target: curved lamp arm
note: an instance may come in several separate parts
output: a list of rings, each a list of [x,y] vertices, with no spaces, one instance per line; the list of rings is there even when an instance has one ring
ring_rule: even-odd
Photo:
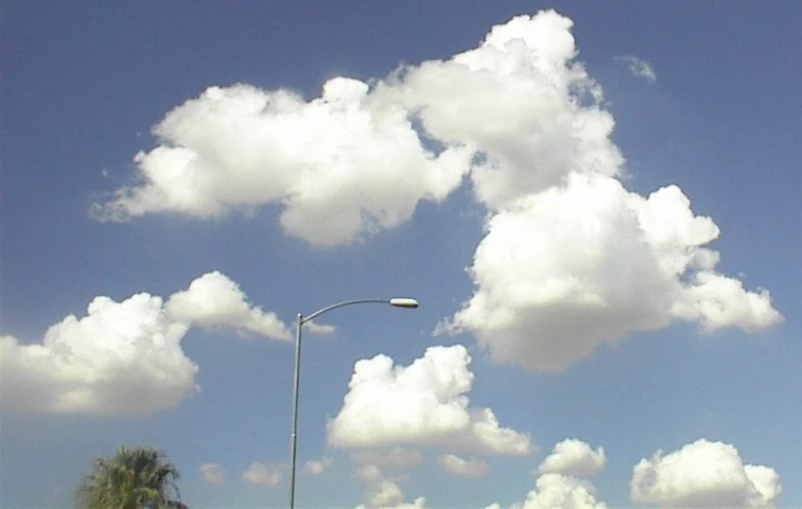
[[[395,297],[397,298],[385,299],[359,299],[343,301],[320,309],[306,316],[301,315],[300,323],[301,325],[329,311],[342,307],[350,305],[368,303],[375,303],[388,304],[392,306],[406,308],[417,308],[418,304],[417,300],[410,298],[405,298]]]

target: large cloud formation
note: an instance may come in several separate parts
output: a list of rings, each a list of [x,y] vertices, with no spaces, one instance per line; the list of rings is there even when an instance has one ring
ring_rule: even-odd
[[[191,326],[232,328],[241,332],[284,341],[291,339],[287,328],[275,315],[249,303],[237,284],[219,272],[210,272],[192,281],[187,289],[173,294],[166,302],[160,297],[144,293],[135,294],[119,303],[106,296],[95,297],[88,306],[85,317],[70,315],[48,329],[40,343],[25,344],[10,336],[0,336],[0,382],[3,408],[19,411],[111,415],[137,415],[146,414],[175,405],[184,397],[196,391],[195,377],[199,368],[184,354],[180,342]]]
[[[270,204],[282,206],[280,221],[285,231],[316,245],[343,245],[409,220],[420,200],[441,201],[467,178],[477,201],[487,208],[489,218],[469,271],[474,284],[474,295],[438,329],[453,333],[468,331],[500,361],[547,371],[560,371],[605,343],[616,343],[630,333],[664,328],[676,321],[696,323],[706,332],[732,326],[754,332],[783,320],[766,290],[746,290],[740,280],[716,272],[719,253],[706,246],[720,235],[714,220],[693,214],[690,201],[677,186],[667,186],[645,197],[624,188],[625,160],[610,138],[616,122],[604,102],[602,90],[579,61],[571,20],[550,10],[495,26],[477,47],[445,59],[401,67],[387,77],[367,82],[339,77],[324,83],[321,96],[307,101],[287,90],[264,91],[252,86],[214,87],[172,110],[154,129],[159,146],[135,157],[140,182],[118,190],[108,202],[95,204],[93,212],[99,218],[123,220],[145,214],[171,212],[204,219]]]
[[[470,407],[467,395],[473,384],[473,375],[467,368],[471,360],[464,346],[455,345],[450,347],[438,346],[428,348],[422,358],[416,359],[410,366],[395,366],[392,359],[384,355],[356,362],[341,412],[328,423],[328,443],[334,447],[372,448],[406,444],[441,448],[447,452],[471,452],[485,454],[524,455],[534,450],[528,435],[501,426],[490,408]]]
[[[662,507],[683,508],[697,507],[772,508],[782,489],[778,473],[770,467],[744,464],[735,446],[719,442],[713,442],[702,439],[687,445],[676,451],[666,455],[659,451],[650,459],[643,459],[634,467],[630,493],[633,502],[638,503],[656,504]]]
[[[336,78],[325,83],[321,97],[307,102],[289,90],[267,91],[243,84],[225,88],[211,87],[199,97],[172,110],[153,130],[161,145],[134,158],[142,181],[141,185],[119,189],[112,201],[92,208],[97,217],[119,220],[155,212],[175,212],[199,218],[218,217],[235,210],[249,210],[271,202],[284,205],[280,221],[286,232],[318,245],[333,245],[351,242],[357,237],[395,226],[408,219],[421,199],[441,200],[460,183],[470,153],[457,147],[435,154],[424,148],[403,107],[370,90],[367,84],[354,79]]]
[[[620,182],[605,175],[572,173],[563,186],[521,198],[515,206],[498,213],[487,222],[487,233],[476,252],[471,272],[476,286],[475,294],[445,327],[450,330],[470,330],[497,360],[543,370],[558,371],[591,352],[601,343],[616,343],[629,332],[662,328],[676,320],[698,322],[706,332],[733,326],[749,331],[761,329],[782,320],[764,289],[756,293],[746,291],[739,280],[719,274],[714,270],[720,254],[703,246],[718,236],[719,230],[711,219],[692,215],[687,197],[675,186],[663,188],[646,197],[626,191]]]

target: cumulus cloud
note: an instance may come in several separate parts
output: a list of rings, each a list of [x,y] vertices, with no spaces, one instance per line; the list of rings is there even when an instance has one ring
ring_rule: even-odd
[[[607,461],[604,449],[600,447],[594,451],[588,443],[575,439],[567,439],[556,444],[553,451],[541,464],[538,468],[538,472],[542,474],[551,473],[556,473],[573,476],[582,477],[593,475],[602,471]]]
[[[208,483],[216,485],[224,484],[223,483],[225,479],[225,474],[222,467],[219,463],[206,463],[199,466],[199,471],[203,479]]]
[[[628,55],[616,56],[616,60],[626,65],[630,73],[634,76],[643,78],[649,82],[655,82],[657,79],[657,75],[652,65],[648,62],[638,57]]]
[[[731,326],[754,332],[782,320],[765,289],[747,290],[740,280],[716,272],[719,253],[706,246],[720,235],[712,219],[693,215],[689,200],[677,186],[667,186],[646,197],[626,190],[619,179],[626,175],[624,159],[611,137],[616,122],[604,102],[603,91],[577,59],[578,51],[571,20],[551,9],[496,25],[476,47],[444,59],[402,66],[388,76],[366,82],[340,77],[325,82],[320,97],[306,100],[287,90],[266,91],[247,85],[213,87],[169,112],[154,129],[159,145],[134,157],[140,182],[118,190],[109,200],[94,207],[96,217],[122,220],[152,213],[177,213],[199,218],[217,217],[270,204],[281,206],[280,221],[285,231],[318,246],[345,244],[407,221],[422,200],[441,201],[468,178],[476,198],[488,211],[485,235],[477,248],[470,270],[475,292],[438,330],[471,333],[500,361],[547,371],[561,371],[602,344],[614,344],[633,332],[664,328],[676,321],[696,322],[704,332]],[[621,60],[644,77],[654,76],[653,68],[629,55]],[[276,325],[258,320],[250,325],[261,330]]]
[[[443,61],[435,60],[402,67],[384,79],[373,80],[374,85],[341,76],[325,82],[320,97],[308,101],[285,89],[269,91],[242,84],[226,87],[210,87],[202,95],[173,109],[152,129],[159,145],[134,157],[139,183],[117,190],[107,202],[94,204],[92,214],[99,219],[124,220],[150,213],[177,213],[199,218],[211,218],[272,203],[283,206],[280,221],[286,232],[318,245],[340,245],[408,220],[420,200],[443,200],[470,173],[478,199],[495,208],[525,193],[540,190],[557,183],[569,171],[588,169],[610,175],[620,174],[623,158],[608,137],[614,125],[612,115],[598,107],[601,90],[575,58],[577,54],[571,20],[550,10],[531,16],[520,16],[494,28],[477,47]]]
[[[187,324],[175,322],[165,314],[162,298],[141,292],[119,303],[107,297],[95,297],[89,305],[86,316],[79,318],[71,314],[48,329],[41,343],[21,344],[14,337],[5,336],[0,339],[0,375],[3,393],[2,404],[4,408],[25,412],[37,412],[134,415],[145,414],[177,404],[183,397],[196,391],[195,378],[198,368],[182,351],[180,341],[188,329]]]
[[[420,200],[441,200],[461,182],[470,154],[458,147],[435,154],[425,148],[402,106],[371,91],[367,83],[338,76],[324,84],[321,97],[308,101],[287,90],[266,91],[245,84],[207,89],[201,96],[175,108],[152,130],[160,144],[149,152],[138,153],[134,159],[141,183],[117,190],[111,201],[93,206],[93,214],[98,218],[122,220],[150,213],[171,212],[199,218],[216,218],[235,210],[249,210],[271,203],[283,206],[280,222],[286,232],[321,246],[347,243],[385,228],[393,227],[409,218]]]
[[[243,482],[254,486],[269,487],[273,487],[277,485],[281,482],[283,475],[284,467],[280,465],[265,464],[260,462],[253,462],[242,475]]]
[[[526,500],[522,503],[513,504],[509,509],[607,509],[607,504],[596,500],[596,489],[591,483],[574,477],[556,473],[549,473],[541,476],[537,479],[535,489],[529,492]],[[496,503],[485,508],[487,509],[503,509]]]
[[[657,451],[651,459],[643,459],[634,467],[630,493],[632,501],[636,503],[656,504],[662,507],[718,507],[771,508],[782,490],[778,473],[768,466],[744,465],[737,450],[734,446],[720,442],[711,442],[703,439],[687,445],[665,456],[662,451]]]
[[[476,458],[471,458],[465,459],[453,454],[447,454],[439,457],[438,462],[444,469],[448,473],[455,476],[475,478],[485,476],[489,471],[488,464],[483,460]]]
[[[180,342],[191,326],[223,326],[259,334],[276,339],[284,339],[285,326],[272,314],[250,305],[236,284],[217,271],[202,276],[191,283],[188,289],[170,296],[166,305],[161,297],[140,292],[120,302],[100,295],[89,303],[85,317],[70,315],[48,329],[40,342],[25,344],[10,336],[0,336],[0,378],[3,408],[16,411],[108,415],[144,415],[178,404],[184,397],[199,390],[194,380],[199,368],[185,355]]]
[[[265,312],[259,307],[248,303],[245,295],[236,283],[218,271],[214,271],[203,275],[191,282],[187,290],[181,291],[172,295],[166,305],[167,312],[177,320],[206,327],[224,326],[262,335],[269,338],[290,341],[291,334],[283,322],[273,312]]]
[[[442,448],[449,452],[466,452],[522,455],[532,453],[533,447],[527,435],[500,426],[496,417],[489,408],[470,407],[467,394],[472,387],[473,375],[468,369],[470,358],[464,346],[455,345],[450,347],[438,346],[428,348],[422,358],[417,359],[409,366],[394,366],[392,358],[382,355],[356,363],[343,406],[338,415],[328,423],[328,443],[336,447],[371,448],[398,445],[417,445]]]
[[[422,509],[425,504],[425,498],[417,498],[413,503],[404,503],[405,496],[397,482],[405,480],[405,476],[399,476],[389,477],[385,476],[381,469],[375,465],[370,465],[364,465],[358,468],[355,473],[355,477],[364,483],[366,488],[366,492],[367,504],[358,506],[357,509]]]
[[[614,126],[612,114],[600,108],[601,89],[576,59],[577,49],[571,30],[573,21],[549,9],[532,16],[518,16],[503,25],[494,26],[480,45],[444,61],[428,61],[417,66],[405,68],[395,86],[409,107],[417,112],[427,136],[451,144],[464,144],[475,151],[470,176],[478,200],[493,209],[513,203],[520,196],[541,191],[559,183],[571,171],[591,171],[609,175],[620,175],[624,158],[609,138]]]
[[[733,326],[746,331],[759,330],[783,320],[773,307],[767,290],[747,291],[740,281],[715,272],[720,253],[703,246],[719,236],[719,230],[711,218],[694,216],[688,199],[677,186],[667,186],[646,197],[627,191],[618,180],[599,174],[572,174],[567,178],[564,185],[522,198],[515,205],[492,216],[486,226],[487,232],[476,251],[470,272],[475,284],[475,294],[453,318],[440,326],[440,331],[470,331],[499,361],[547,371],[560,371],[604,343],[614,344],[630,332],[663,328],[675,320],[697,322],[705,332]]]
[[[308,460],[303,467],[303,471],[308,474],[313,475],[320,475],[329,467],[334,464],[334,458],[330,457],[323,457],[317,460]]]
[[[417,451],[413,449],[404,448],[396,446],[386,450],[362,450],[351,453],[351,459],[356,462],[362,464],[371,464],[382,468],[393,469],[406,469],[420,464],[423,460],[423,456]]]

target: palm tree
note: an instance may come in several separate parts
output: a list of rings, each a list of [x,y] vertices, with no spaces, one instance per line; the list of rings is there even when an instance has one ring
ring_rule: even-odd
[[[162,452],[153,447],[138,447],[132,448],[120,447],[111,459],[97,458],[90,474],[86,476],[77,491],[76,498],[78,507],[84,509],[187,509],[180,501],[180,494],[175,483],[179,477],[178,471]]]

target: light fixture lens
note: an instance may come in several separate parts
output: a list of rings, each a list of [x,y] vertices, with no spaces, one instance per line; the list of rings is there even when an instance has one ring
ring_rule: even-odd
[[[389,301],[390,305],[397,307],[408,308],[412,309],[416,308],[420,305],[417,300],[412,298],[404,298],[399,297],[395,298],[391,298]]]

